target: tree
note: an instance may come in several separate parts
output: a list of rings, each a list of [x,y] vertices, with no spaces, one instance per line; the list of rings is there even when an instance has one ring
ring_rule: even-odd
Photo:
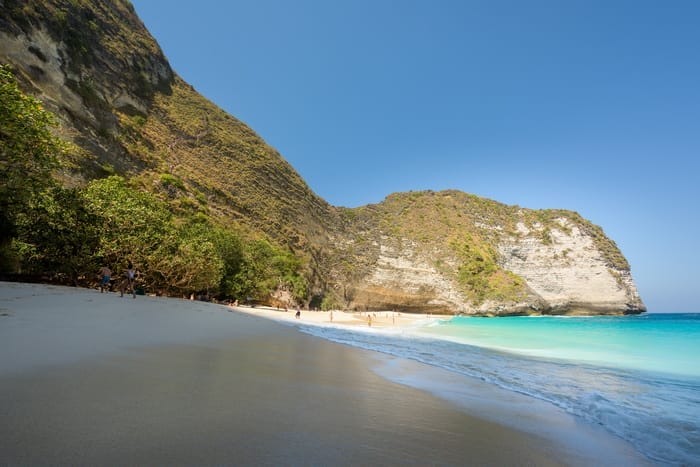
[[[171,229],[171,215],[166,205],[158,200],[154,195],[140,191],[129,186],[124,178],[117,176],[112,176],[106,179],[92,181],[85,190],[86,200],[90,209],[104,219],[103,232],[100,248],[100,254],[107,262],[118,262],[128,258],[135,259],[156,250],[168,235],[174,234]]]
[[[50,272],[63,276],[75,285],[85,273],[96,271],[95,255],[99,246],[101,218],[87,209],[81,192],[77,189],[69,189],[55,187],[38,194],[30,201],[26,210],[17,216],[17,237],[14,244],[22,259],[24,272],[35,272],[39,273]]]
[[[53,135],[50,128],[56,124],[52,114],[44,110],[39,101],[21,92],[13,75],[8,66],[0,66],[0,247],[6,255],[6,248],[16,233],[16,225],[17,215],[26,209],[31,198],[52,184],[52,170],[57,167],[61,156],[67,151],[68,145]],[[0,256],[5,258],[0,266],[7,270],[9,265],[5,255]]]
[[[307,300],[308,290],[308,282],[301,272],[303,264],[304,263],[290,252],[280,249],[276,249],[272,262],[273,270],[277,277],[277,282],[276,286],[284,288],[290,291],[293,297],[298,303]]]
[[[216,292],[221,281],[224,269],[224,262],[219,255],[208,224],[195,223],[175,228],[174,235],[168,235],[166,239],[150,257],[149,262],[150,273],[162,281],[162,287],[186,294],[203,291],[208,293],[212,291]]]
[[[236,276],[234,291],[237,296],[261,300],[267,299],[273,291],[280,287],[284,287],[291,291],[294,298],[299,301],[306,298],[308,291],[308,285],[301,273],[302,262],[291,253],[275,246],[265,239],[257,239],[245,245],[242,264],[239,272]]]
[[[236,275],[240,272],[243,261],[243,245],[241,239],[237,234],[230,230],[222,228],[217,228],[212,230],[212,240],[215,246],[219,256],[223,262],[223,267],[221,280],[218,289],[220,295],[226,297],[231,297],[235,296],[236,284]]]

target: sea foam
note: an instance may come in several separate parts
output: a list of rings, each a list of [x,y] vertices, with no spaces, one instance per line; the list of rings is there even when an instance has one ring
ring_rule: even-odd
[[[484,319],[472,318],[440,322],[432,321],[408,328],[373,328],[342,326],[299,326],[302,331],[336,342],[413,360],[478,380],[493,386],[551,404],[588,423],[599,426],[630,443],[650,459],[669,465],[700,465],[700,377],[695,374],[700,365],[686,367],[688,359],[697,359],[700,352],[679,355],[676,362],[668,340],[675,340],[675,349],[686,352],[700,343],[700,319],[689,327],[688,318],[621,317],[601,319],[513,318]],[[640,346],[654,349],[658,353],[648,365],[638,357]],[[481,345],[467,344],[470,339]]]

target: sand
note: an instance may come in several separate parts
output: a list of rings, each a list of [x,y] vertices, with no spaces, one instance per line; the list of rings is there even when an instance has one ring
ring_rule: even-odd
[[[361,326],[365,326],[382,328],[391,327],[412,326],[427,320],[444,319],[451,319],[453,315],[421,314],[410,314],[391,311],[361,312],[336,310],[332,311],[322,311],[300,310],[300,317],[296,319],[296,310],[292,309],[285,310],[280,308],[239,306],[231,307],[237,311],[278,321],[299,324]]]
[[[375,370],[388,364],[383,355],[328,342],[262,317],[258,313],[285,313],[259,310],[246,313],[216,304],[140,296],[135,299],[93,290],[0,282],[0,460],[7,465],[69,464],[74,465],[428,465],[593,465],[612,459],[615,464],[640,465],[645,461],[623,447],[614,452],[586,453],[523,430],[516,430],[475,415],[454,403],[384,377]],[[302,312],[302,319],[311,319],[312,312]],[[398,363],[404,373],[413,367]]]

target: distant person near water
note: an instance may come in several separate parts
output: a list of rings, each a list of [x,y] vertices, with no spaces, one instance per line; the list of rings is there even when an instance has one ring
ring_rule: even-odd
[[[107,266],[103,266],[98,273],[100,278],[100,292],[103,293],[105,289],[109,292],[109,286],[112,272]]]
[[[300,309],[297,305],[295,316],[295,318],[300,319],[301,313]]]
[[[131,262],[129,262],[128,267],[124,274],[124,278],[121,284],[120,291],[121,292],[120,296],[123,297],[125,290],[130,290],[132,294],[133,298],[136,298],[135,289],[135,278],[136,272]]]

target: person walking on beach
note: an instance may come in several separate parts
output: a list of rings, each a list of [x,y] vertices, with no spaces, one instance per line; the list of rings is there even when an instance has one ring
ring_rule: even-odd
[[[121,297],[123,297],[125,290],[130,290],[134,299],[136,297],[135,292],[135,275],[136,273],[132,263],[129,262],[127,271],[124,274],[125,276],[121,286]]]
[[[103,266],[98,273],[100,278],[100,291],[102,294],[106,288],[109,292],[109,285],[111,278],[112,271],[106,266]]]

